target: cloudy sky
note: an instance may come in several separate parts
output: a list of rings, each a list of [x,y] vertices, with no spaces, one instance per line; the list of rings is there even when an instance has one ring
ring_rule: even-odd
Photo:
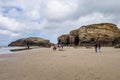
[[[104,22],[108,22],[116,24],[119,28],[120,26],[120,0],[76,0],[0,0],[0,45],[6,45],[12,41],[16,40],[16,39],[34,36],[35,37],[40,37],[48,39],[52,42],[56,43],[57,41],[57,37],[62,34],[66,33],[66,35],[70,31],[74,29],[76,29],[83,25],[98,23]]]

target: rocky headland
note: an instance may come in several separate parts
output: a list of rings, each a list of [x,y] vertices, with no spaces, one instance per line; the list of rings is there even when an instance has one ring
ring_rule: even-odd
[[[29,45],[32,46],[36,46],[47,47],[51,47],[49,46],[53,45],[49,40],[41,38],[35,37],[28,37],[30,38],[25,38],[19,39],[10,43],[8,46],[26,46],[29,41]]]
[[[70,33],[68,34],[64,34],[58,37],[58,44],[69,45],[85,46],[93,46],[95,41],[99,41],[100,42],[102,46],[113,46],[120,45],[120,30],[117,26],[117,25],[110,23],[101,23],[99,24],[94,24],[82,26],[78,29],[70,31]]]

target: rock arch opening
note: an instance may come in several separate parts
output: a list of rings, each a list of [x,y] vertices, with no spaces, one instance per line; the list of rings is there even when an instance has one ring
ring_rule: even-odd
[[[70,44],[70,40],[69,36],[66,40],[66,46],[69,46]]]
[[[79,45],[79,37],[77,36],[75,36],[74,41],[74,43],[76,46]]]

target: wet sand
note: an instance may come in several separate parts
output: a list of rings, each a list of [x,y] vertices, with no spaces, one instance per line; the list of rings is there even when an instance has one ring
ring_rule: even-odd
[[[74,48],[70,47],[72,48],[64,48],[64,51],[54,51],[50,48],[44,48],[28,50],[16,52],[11,53],[13,54],[8,54],[0,55],[0,80],[120,80],[120,49],[115,49],[111,47],[103,47],[101,50],[101,52],[95,53],[94,48],[87,49],[85,48]]]

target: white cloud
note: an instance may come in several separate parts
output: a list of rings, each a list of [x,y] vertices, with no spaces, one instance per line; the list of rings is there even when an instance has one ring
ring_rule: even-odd
[[[27,32],[33,30],[33,31],[36,30],[41,30],[47,22],[46,20],[40,21],[43,23],[39,24],[36,20],[36,23],[35,21],[31,22],[24,21],[24,19],[21,23],[21,21],[17,21],[16,19],[3,16],[4,15],[0,14],[0,28],[12,31],[22,32],[26,32],[27,30]]]
[[[31,33],[36,33],[41,34],[41,38],[42,37],[47,37],[52,40],[57,38],[57,35],[60,35],[64,33],[68,33],[71,30],[76,29],[83,25],[98,23],[105,22],[110,22],[120,25],[120,15],[119,17],[120,9],[120,4],[119,6],[120,1],[118,0],[111,1],[107,0],[103,0],[99,1],[95,0],[0,0],[0,36],[7,36],[16,37],[21,36],[21,37],[26,35],[27,36],[33,36],[35,35]],[[53,35],[55,36],[50,36],[49,38],[49,35]]]
[[[73,17],[69,17],[76,13],[78,8],[78,4],[77,4],[73,1],[63,0],[65,1],[57,0],[50,0],[52,1],[48,0],[47,5],[46,3],[45,13],[47,18],[51,20],[62,20],[71,18]]]
[[[13,38],[14,37],[16,37],[20,35],[19,33],[14,33],[10,31],[6,30],[0,30],[0,35],[9,36]]]
[[[97,23],[108,22],[112,22],[112,19],[115,17],[111,15],[105,15],[101,13],[97,12],[94,12],[94,13],[86,15],[87,16],[83,16],[79,18],[78,23],[79,25],[79,23],[83,25],[92,24]]]
[[[13,31],[18,29],[18,25],[21,25],[19,23],[14,20],[16,19],[13,19],[6,17],[1,14],[0,15],[0,28],[11,30],[13,30]]]

